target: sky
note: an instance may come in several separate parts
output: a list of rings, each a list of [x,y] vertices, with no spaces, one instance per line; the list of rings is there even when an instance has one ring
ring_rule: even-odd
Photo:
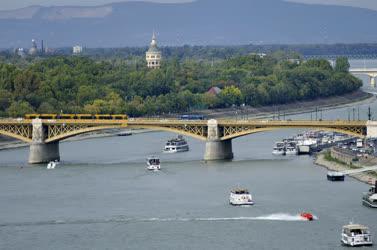
[[[75,0],[0,0],[0,10],[7,10],[20,8],[25,7],[32,5],[52,6],[55,5],[61,6],[68,5],[74,5],[89,6],[98,5],[116,2],[121,2],[125,0],[79,0],[81,1]],[[303,3],[314,4],[329,4],[349,6],[368,8],[370,9],[377,10],[377,0],[284,0],[286,1]],[[138,1],[161,2],[166,3],[189,2],[193,0],[132,0],[134,1]]]

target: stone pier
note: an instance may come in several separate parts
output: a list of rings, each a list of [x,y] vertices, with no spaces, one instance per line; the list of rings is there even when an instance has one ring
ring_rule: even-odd
[[[217,120],[209,120],[208,123],[208,133],[205,151],[204,160],[208,161],[221,160],[228,160],[233,159],[232,145],[232,141],[230,139],[228,140],[223,141],[220,139],[220,135]]]
[[[371,87],[375,88],[376,86],[376,75],[370,75],[369,74],[370,82]]]
[[[60,158],[59,147],[59,142],[45,143],[46,135],[47,132],[45,127],[43,125],[41,119],[35,119],[32,121],[33,131],[32,138],[32,142],[30,146],[29,159],[28,163],[32,164],[47,163],[51,161],[58,160],[59,162]]]

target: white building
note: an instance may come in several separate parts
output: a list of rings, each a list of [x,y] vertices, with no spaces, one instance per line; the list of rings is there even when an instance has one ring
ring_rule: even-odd
[[[73,54],[81,54],[83,50],[83,47],[79,45],[77,45],[73,47]]]
[[[157,46],[157,42],[155,34],[153,32],[152,40],[149,48],[146,54],[147,67],[153,69],[160,68],[161,64],[162,55],[160,50],[159,50]]]

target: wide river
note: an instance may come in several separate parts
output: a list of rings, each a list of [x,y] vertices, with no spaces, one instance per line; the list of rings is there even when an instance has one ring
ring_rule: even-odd
[[[368,189],[367,185],[350,178],[344,182],[332,183],[326,180],[326,170],[313,164],[313,158],[308,156],[292,157],[275,157],[270,154],[275,141],[296,134],[298,130],[283,130],[242,137],[233,141],[234,161],[203,163],[204,143],[188,137],[190,152],[177,154],[161,154],[164,144],[173,134],[162,132],[145,133],[126,137],[110,137],[60,143],[62,164],[54,170],[47,170],[45,165],[27,166],[28,148],[23,148],[0,151],[0,249],[343,249],[340,243],[340,228],[351,221],[368,225],[377,244],[377,211],[361,206],[361,194]],[[377,120],[377,101],[322,112],[323,119],[348,118],[348,111],[354,107],[359,110],[360,119],[365,119],[369,105]],[[251,191],[257,204],[251,207],[233,207],[228,204],[229,190],[235,187],[246,187]],[[152,154],[161,156],[162,172],[147,172],[145,158]],[[318,220],[311,222],[301,220],[297,214],[307,210],[317,216]],[[310,114],[289,117],[310,119]],[[367,61],[368,65],[377,66],[377,61]],[[352,61],[353,65],[358,66],[363,61]],[[375,91],[366,85],[365,90]]]

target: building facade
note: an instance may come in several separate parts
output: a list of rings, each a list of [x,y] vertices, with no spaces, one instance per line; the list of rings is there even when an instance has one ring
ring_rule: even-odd
[[[79,45],[77,45],[73,47],[73,54],[77,55],[82,53],[83,49],[83,47]]]
[[[158,49],[156,37],[154,33],[153,32],[152,40],[149,48],[146,54],[147,67],[153,69],[161,68],[160,67],[161,65],[162,55],[161,51]]]

